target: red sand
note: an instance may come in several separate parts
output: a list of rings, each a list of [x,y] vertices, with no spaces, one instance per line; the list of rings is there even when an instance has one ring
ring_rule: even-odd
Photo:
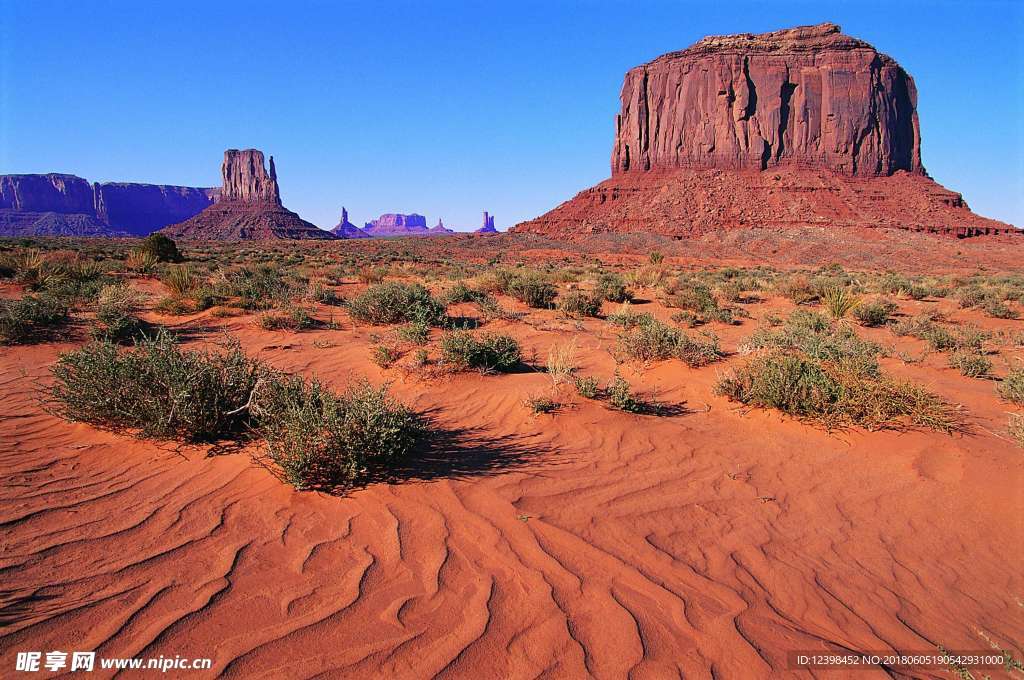
[[[63,344],[0,349],[2,504],[2,669],[8,678],[16,650],[95,650],[99,656],[212,656],[214,675],[250,678],[307,677],[776,677],[793,675],[786,653],[795,650],[935,652],[938,645],[957,650],[989,650],[991,641],[1020,655],[1024,631],[1022,454],[1003,434],[1008,406],[997,399],[991,381],[964,379],[935,354],[912,366],[887,358],[886,369],[924,382],[947,399],[967,404],[973,434],[826,432],[767,411],[743,411],[711,392],[722,365],[690,370],[675,360],[623,372],[634,386],[689,409],[684,415],[661,418],[628,415],[577,398],[554,416],[533,416],[522,401],[550,385],[543,372],[486,377],[471,373],[432,383],[381,370],[367,362],[370,327],[293,334],[257,330],[248,316],[214,320],[204,316],[193,325],[215,324],[238,335],[247,349],[283,369],[318,375],[338,388],[352,375],[394,381],[392,391],[448,428],[463,430],[446,463],[423,467],[417,479],[371,486],[341,497],[295,492],[242,452],[153,444],[61,421],[42,412],[34,393]],[[602,321],[586,320],[584,333],[552,312],[531,312],[522,323],[494,322],[490,330],[508,330],[543,361],[551,344],[576,338],[582,374],[612,375],[611,333]],[[719,330],[728,351],[754,329],[749,323]],[[878,666],[861,672],[815,671],[819,677],[888,677]],[[949,677],[945,669],[913,670],[911,677]],[[924,343],[900,340],[900,348],[920,355]],[[865,331],[889,346],[895,341],[887,331]],[[775,300],[754,310],[790,308]],[[1017,329],[1022,321],[984,322]],[[983,319],[955,310],[953,319]]]

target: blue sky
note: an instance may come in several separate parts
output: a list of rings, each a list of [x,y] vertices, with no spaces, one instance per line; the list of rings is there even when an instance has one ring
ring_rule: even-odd
[[[418,212],[463,229],[479,227],[481,211],[490,210],[501,229],[544,212],[607,176],[621,78],[627,69],[711,34],[763,31],[830,20],[896,58],[917,80],[925,165],[935,179],[960,192],[979,213],[1024,226],[1024,2],[559,2],[456,3],[384,2],[141,2],[0,0],[0,173],[66,171],[97,181],[117,180],[217,186],[223,149],[257,147],[275,156],[285,205],[323,228],[336,224],[343,204],[357,225],[383,212]]]

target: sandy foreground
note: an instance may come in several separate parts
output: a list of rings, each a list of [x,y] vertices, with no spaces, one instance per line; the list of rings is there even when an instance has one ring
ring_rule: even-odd
[[[467,373],[433,380],[368,362],[373,329],[340,316],[341,329],[293,333],[259,330],[250,316],[170,318],[147,317],[189,332],[189,343],[204,344],[231,331],[249,352],[282,369],[317,376],[338,389],[355,376],[392,384],[392,393],[430,416],[445,435],[442,449],[385,482],[340,496],[294,491],[251,458],[256,451],[151,443],[62,421],[43,412],[36,395],[58,353],[81,343],[0,348],[0,442],[2,550],[0,557],[0,676],[11,677],[16,651],[91,650],[105,657],[210,657],[212,671],[177,672],[177,677],[602,678],[953,677],[949,667],[799,671],[791,660],[794,653],[983,651],[998,647],[1024,657],[1024,454],[1004,433],[1009,406],[997,398],[992,381],[964,378],[935,354],[916,364],[885,357],[883,367],[966,407],[970,433],[825,431],[775,413],[743,409],[712,393],[716,377],[743,357],[695,370],[675,360],[621,369],[634,387],[682,410],[672,417],[633,416],[578,397],[568,386],[554,415],[533,415],[523,401],[551,386],[541,370],[489,376]],[[614,330],[601,320],[569,321],[554,312],[532,310],[522,322],[495,321],[486,328],[515,335],[539,368],[552,345],[575,341],[581,374],[611,377]],[[924,355],[925,343],[877,329],[857,329],[863,336],[911,354]],[[995,321],[942,302],[952,319],[1018,330],[1022,321]],[[752,319],[738,327],[715,327],[729,353],[757,326]],[[749,311],[787,314],[792,305],[773,297]],[[667,320],[671,312],[653,302],[635,307]],[[901,311],[912,314],[921,303],[901,301]],[[973,671],[1003,678],[1005,670]]]

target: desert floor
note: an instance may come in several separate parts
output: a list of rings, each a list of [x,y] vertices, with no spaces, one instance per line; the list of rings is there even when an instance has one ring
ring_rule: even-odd
[[[797,671],[790,662],[792,652],[859,651],[917,653],[1002,649],[1024,657],[1024,453],[1005,433],[1009,405],[998,398],[992,380],[963,377],[921,341],[873,328],[857,332],[895,350],[881,362],[892,375],[911,378],[966,409],[968,432],[827,430],[774,412],[746,409],[713,393],[718,375],[745,360],[736,350],[765,313],[787,315],[793,304],[764,293],[741,326],[715,326],[728,359],[699,369],[674,360],[618,367],[638,391],[680,408],[669,417],[631,415],[579,397],[568,384],[554,389],[562,405],[554,414],[534,414],[524,400],[553,388],[542,367],[551,346],[575,343],[580,374],[611,377],[615,329],[601,319],[576,320],[500,297],[523,319],[491,321],[486,330],[515,335],[534,369],[490,376],[471,372],[431,377],[369,362],[372,337],[387,330],[354,323],[336,308],[316,306],[316,316],[339,325],[295,333],[260,329],[249,312],[218,318],[207,312],[177,318],[147,310],[145,320],[172,328],[191,347],[217,342],[226,330],[240,339],[246,351],[283,370],[319,377],[336,388],[362,375],[431,417],[445,444],[392,479],[339,495],[295,491],[253,458],[255,444],[237,450],[145,441],[61,420],[43,411],[37,395],[59,353],[83,344],[82,337],[31,346],[0,347],[0,521],[2,525],[0,650],[6,678],[17,650],[93,649],[101,656],[185,656],[214,658],[213,675],[244,678],[371,677],[597,677],[601,678],[954,677],[948,668]],[[901,315],[938,305],[952,320],[1018,333],[1024,321],[991,319],[947,301],[900,300]],[[672,312],[641,289],[635,307],[667,321]],[[995,372],[1024,356],[1019,347],[1002,351]],[[138,278],[132,284],[159,297],[162,283]],[[366,288],[352,279],[336,287],[343,297]]]

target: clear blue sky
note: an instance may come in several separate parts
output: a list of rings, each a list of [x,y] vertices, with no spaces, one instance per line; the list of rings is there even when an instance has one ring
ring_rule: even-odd
[[[482,209],[496,215],[499,229],[539,214],[609,175],[609,159],[622,76],[628,68],[712,34],[762,31],[828,20],[893,56],[917,79],[925,166],[937,180],[962,193],[977,212],[1024,226],[1024,3],[1020,2],[686,2],[303,2],[140,2],[0,0],[0,173],[61,171],[100,181],[116,180],[217,186],[223,149],[257,147],[275,156],[285,205],[324,228],[336,223],[343,204],[358,225],[382,212],[418,212],[464,229],[478,227]]]

